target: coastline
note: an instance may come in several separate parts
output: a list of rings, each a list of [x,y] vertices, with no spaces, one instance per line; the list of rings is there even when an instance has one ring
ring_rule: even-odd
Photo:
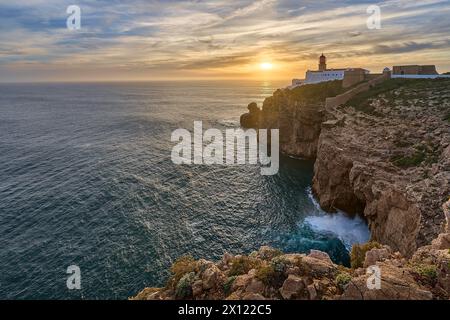
[[[313,191],[322,209],[331,212],[341,210],[351,213],[362,213],[372,231],[371,242],[365,246],[354,246],[351,259],[359,261],[349,269],[333,264],[326,253],[313,250],[309,255],[280,254],[266,256],[266,251],[275,250],[264,247],[248,256],[232,256],[227,254],[216,264],[203,260],[189,262],[189,270],[179,277],[171,278],[165,288],[142,291],[135,299],[176,299],[181,298],[204,299],[386,299],[448,299],[450,290],[450,237],[449,222],[450,218],[449,181],[450,130],[441,113],[441,108],[418,99],[414,100],[414,109],[402,104],[412,99],[412,94],[427,95],[433,99],[448,92],[446,80],[398,80],[376,79],[331,98],[303,99],[287,89],[276,91],[273,96],[266,99],[261,110],[254,104],[249,105],[250,112],[240,118],[243,127],[280,128],[281,152],[292,157],[315,159],[313,183]],[[372,265],[383,268],[382,282],[389,290],[371,291],[365,287],[368,276],[364,269]],[[413,157],[421,142],[420,127],[433,126],[430,144],[436,145],[431,151],[420,149],[424,156],[418,161]],[[400,126],[406,134],[404,145],[395,133]],[[248,266],[235,275],[230,270],[243,263]],[[280,259],[284,261],[283,271],[275,271]],[[412,122],[418,134],[414,134],[406,124]],[[232,281],[230,293],[222,288]],[[434,188],[421,188],[426,173],[425,184]],[[408,175],[421,177],[413,181]],[[180,286],[184,293],[180,295]]]

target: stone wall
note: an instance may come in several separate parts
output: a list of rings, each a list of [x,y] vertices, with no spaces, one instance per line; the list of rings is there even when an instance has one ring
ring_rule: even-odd
[[[342,94],[335,97],[327,98],[325,107],[327,110],[335,108],[347,102],[359,93],[367,91],[374,86],[383,82],[389,79],[389,74],[383,74],[372,80],[362,83],[354,88]]]

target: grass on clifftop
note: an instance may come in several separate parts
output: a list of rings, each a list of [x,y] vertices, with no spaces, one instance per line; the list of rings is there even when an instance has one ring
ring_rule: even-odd
[[[449,112],[444,116],[443,120],[449,122],[450,124],[450,112]]]
[[[379,84],[373,87],[369,90],[365,92],[360,93],[348,101],[347,105],[355,108],[355,110],[367,113],[369,114],[376,115],[375,108],[371,105],[372,99],[373,99],[382,94],[384,94],[385,98],[389,100],[394,104],[395,98],[403,98],[401,97],[394,97],[393,91],[402,87],[414,89],[422,89],[441,81],[445,81],[445,79],[408,79],[398,78],[396,79],[390,79]],[[407,99],[409,97],[402,97]]]
[[[348,90],[342,88],[342,80],[336,80],[334,81],[330,81],[314,84],[309,84],[305,85],[295,88],[290,91],[292,97],[296,100],[300,101],[304,101],[308,103],[318,103],[323,102],[329,97],[334,97]]]
[[[433,146],[420,144],[413,147],[414,152],[410,153],[398,154],[391,157],[390,160],[395,166],[402,168],[406,168],[418,166],[422,164],[429,165],[433,164],[437,162],[439,157],[439,152],[437,146]]]

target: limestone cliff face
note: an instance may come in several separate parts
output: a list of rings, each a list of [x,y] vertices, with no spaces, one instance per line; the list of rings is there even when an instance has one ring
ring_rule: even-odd
[[[445,220],[442,205],[450,195],[450,80],[431,80],[407,81],[389,80],[385,82],[366,83],[333,99],[310,100],[287,90],[279,90],[264,102],[262,109],[258,114],[258,128],[280,128],[280,152],[298,157],[315,159],[313,190],[323,209],[330,211],[340,209],[350,213],[361,213],[367,219],[373,239],[389,246],[407,256],[411,257],[418,247],[429,244],[444,228]]]
[[[278,90],[273,97],[265,100],[260,118],[260,128],[279,128],[280,132],[280,144],[281,152],[292,156],[306,158],[315,158],[317,151],[318,142],[323,115],[324,107],[323,103],[310,103],[293,98],[287,91]]]
[[[445,215],[441,206],[450,197],[450,160],[449,156],[450,124],[446,119],[446,114],[450,109],[450,87],[448,81],[420,81],[405,84],[371,97],[368,101],[355,103],[367,103],[370,109],[360,111],[349,105],[326,109],[329,117],[339,120],[325,122],[322,126],[314,172],[313,189],[319,200],[322,207],[329,210],[340,209],[350,212],[358,211],[363,213],[368,221],[373,239],[390,246],[408,256],[412,256],[418,247],[428,244],[445,228]]]
[[[279,90],[264,102],[262,111],[254,104],[249,105],[249,113],[240,119],[243,126],[261,128],[280,128],[281,152],[295,156],[315,159],[313,190],[323,208],[330,211],[341,209],[350,213],[362,213],[367,220],[374,240],[382,244],[372,243],[362,246],[354,246],[351,256],[352,269],[334,264],[326,253],[313,250],[308,254],[284,254],[277,250],[265,247],[247,256],[226,254],[216,263],[201,259],[196,261],[188,256],[179,260],[171,267],[172,275],[164,288],[146,288],[132,299],[227,299],[231,300],[298,299],[307,300],[330,299],[422,299],[450,299],[450,81],[434,80],[397,82],[391,80],[384,83],[366,83],[332,99],[323,98],[333,96],[334,88],[315,86],[323,91],[320,99],[308,99],[304,88],[300,95],[286,90]],[[377,266],[381,273],[381,290],[375,290],[367,285],[370,275],[366,273],[369,266]]]

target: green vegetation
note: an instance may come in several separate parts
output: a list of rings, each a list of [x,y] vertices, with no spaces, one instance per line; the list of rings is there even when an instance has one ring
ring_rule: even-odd
[[[437,277],[437,266],[433,265],[425,264],[421,264],[413,266],[413,272],[417,274],[419,278],[419,280],[423,283],[428,284],[433,286],[435,284]]]
[[[382,95],[384,99],[387,99],[393,106],[395,100],[400,99],[404,100],[404,103],[407,104],[408,100],[415,97],[411,96],[412,92],[405,92],[405,90],[397,91],[399,89],[412,89],[412,91],[425,89],[429,86],[438,87],[448,85],[448,82],[444,83],[448,79],[438,79],[434,80],[426,79],[404,79],[401,78],[397,79],[390,79],[379,84],[373,87],[369,90],[358,94],[347,102],[347,105],[354,107],[358,111],[364,112],[376,116],[382,116],[376,113],[375,109],[371,104],[372,100]],[[417,91],[416,94],[420,94]]]
[[[449,122],[450,124],[450,112],[449,112],[444,116],[443,120]]]
[[[336,81],[321,82],[323,83],[305,85],[295,88],[290,91],[292,98],[298,101],[303,101],[307,103],[318,103],[323,102],[329,97],[334,97],[348,90],[346,89],[342,89],[342,80],[334,80]]]
[[[336,283],[341,290],[343,290],[347,284],[351,281],[352,278],[350,274],[346,272],[340,272],[336,277],[335,279]]]
[[[437,162],[440,154],[438,150],[439,146],[434,146],[421,144],[414,147],[414,153],[410,154],[401,154],[392,156],[390,160],[393,164],[401,168],[406,168],[418,166],[423,163],[429,165]]]
[[[223,289],[226,296],[227,296],[231,293],[231,289],[234,282],[237,277],[238,276],[230,276],[232,277],[228,277],[228,278],[223,285]]]
[[[256,274],[256,278],[263,282],[266,285],[270,285],[274,284],[275,281],[276,283],[276,279],[279,275],[279,273],[277,272],[272,264],[267,264],[262,266],[258,269]]]
[[[361,245],[357,244],[353,245],[351,253],[351,265],[352,269],[356,269],[362,267],[363,267],[366,252],[371,250],[375,248],[381,248],[380,244],[372,241],[365,244],[361,244]]]
[[[184,299],[189,297],[192,296],[192,285],[195,279],[195,272],[192,272],[185,274],[179,281],[176,286],[175,294],[178,299]]]
[[[267,264],[267,263],[263,265],[258,268],[256,274],[256,278],[263,282],[265,285],[270,286],[277,288],[282,286],[283,282],[285,281],[287,277],[286,273],[285,273],[290,263],[290,261],[286,259],[275,257],[271,262]]]
[[[390,79],[379,84],[367,91],[360,93],[348,101],[347,105],[354,107],[358,111],[364,112],[369,114],[376,115],[375,110],[373,106],[371,106],[372,99],[373,99],[382,94],[385,94],[389,100],[393,100],[392,90],[393,91],[405,85],[409,80],[403,79]]]
[[[395,165],[402,168],[414,167],[419,165],[425,160],[426,156],[424,152],[417,150],[416,151],[413,155],[409,156],[405,155],[399,155],[391,157],[391,162]]]
[[[255,269],[260,265],[260,261],[250,257],[244,256],[240,256],[242,257],[234,257],[231,263],[231,267],[229,272],[229,276],[236,276],[248,273],[251,269]]]
[[[197,264],[196,263],[193,257],[189,256],[182,256],[174,262],[170,270],[172,274],[172,275],[168,283],[169,287],[173,288],[178,285],[183,276],[189,273],[195,272]]]

